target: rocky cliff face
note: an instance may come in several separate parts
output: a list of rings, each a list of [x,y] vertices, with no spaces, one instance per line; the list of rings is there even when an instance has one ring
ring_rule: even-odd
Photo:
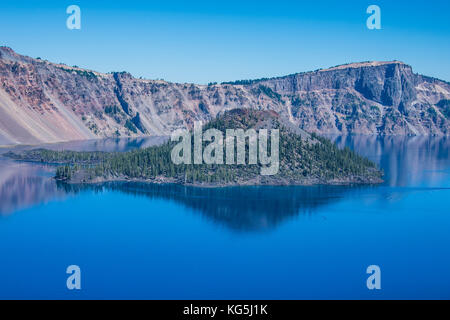
[[[305,130],[321,133],[339,133],[421,135],[450,135],[449,83],[428,77],[414,74],[411,67],[398,61],[391,62],[372,62],[346,65],[338,67],[263,81],[260,83],[282,95],[293,121],[297,123]]]
[[[318,71],[291,75],[285,77],[209,85],[182,84],[159,81],[136,79],[126,72],[104,74],[75,67],[52,63],[19,55],[9,48],[0,47],[0,144],[36,143],[89,139],[117,136],[167,135],[177,128],[184,127],[190,128],[195,120],[207,121],[226,110],[237,108],[251,108],[276,111],[295,125],[307,131],[321,133],[339,133],[445,135],[450,135],[450,83],[415,74],[410,67],[400,62],[372,62],[346,65]]]

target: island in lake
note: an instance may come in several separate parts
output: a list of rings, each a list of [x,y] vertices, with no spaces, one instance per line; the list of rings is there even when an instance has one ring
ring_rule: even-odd
[[[169,141],[157,146],[125,152],[91,152],[57,151],[42,149],[37,149],[18,152],[10,152],[4,155],[16,160],[59,164],[55,178],[68,183],[98,183],[110,181],[142,181],[154,183],[172,183],[197,186],[214,187],[240,185],[301,185],[324,184],[368,184],[381,183],[383,173],[377,168],[376,164],[352,151],[348,148],[340,149],[328,139],[307,133],[285,120],[277,112],[246,109],[233,109],[220,115],[204,126],[204,131],[213,128],[223,132],[229,129],[266,129],[270,131],[278,128],[279,136],[279,167],[275,175],[261,175],[262,163],[249,164],[249,142],[245,146],[247,152],[245,164],[225,164],[225,155],[221,154],[224,164],[176,164],[172,161],[171,154],[178,141]],[[208,144],[203,140],[203,147]]]

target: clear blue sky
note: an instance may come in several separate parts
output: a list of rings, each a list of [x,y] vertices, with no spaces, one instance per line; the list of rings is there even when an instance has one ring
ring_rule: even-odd
[[[415,71],[450,81],[450,0],[428,1],[355,1],[283,1],[250,0],[166,1],[97,1],[93,0],[61,1],[0,1],[0,45],[10,46],[18,53],[105,72],[127,70],[137,77],[153,79],[162,78],[169,81],[202,83],[275,76],[316,69],[351,62],[373,60],[400,60],[412,65]],[[81,7],[82,19],[82,30],[70,30],[66,28],[66,9],[71,3]],[[366,7],[375,3],[381,8],[382,30],[367,30],[366,25]]]

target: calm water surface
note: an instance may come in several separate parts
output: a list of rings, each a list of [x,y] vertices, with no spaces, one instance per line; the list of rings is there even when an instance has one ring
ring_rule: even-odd
[[[169,185],[159,186],[135,183],[112,183],[101,186],[80,187],[57,184],[52,178],[56,167],[0,160],[0,298],[55,298],[68,299],[89,298],[208,299],[300,299],[305,298],[362,299],[450,298],[450,138],[382,137],[332,137],[339,146],[348,146],[378,163],[385,173],[385,183],[378,186],[248,187],[205,189]],[[121,151],[152,145],[161,140],[153,139],[110,140],[53,145],[55,149],[95,150]],[[380,265],[382,274],[382,290],[370,292],[366,287],[366,267],[373,264]],[[82,291],[66,290],[66,267],[73,264],[80,265],[82,273]]]

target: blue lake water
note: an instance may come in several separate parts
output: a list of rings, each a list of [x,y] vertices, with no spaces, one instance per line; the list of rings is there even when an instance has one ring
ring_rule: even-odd
[[[55,167],[0,160],[0,298],[77,299],[81,298],[146,299],[450,299],[450,139],[434,137],[379,137],[355,136],[333,138],[339,146],[348,146],[378,163],[385,173],[385,184],[374,186],[248,187],[206,189],[169,185],[151,185],[136,183],[112,183],[101,186],[80,187],[57,184],[52,178]],[[154,140],[113,140],[53,145],[53,148],[116,150],[120,151],[152,144]],[[81,267],[82,290],[69,291],[66,287],[66,267],[74,264]],[[373,264],[381,267],[381,290],[368,290],[366,286],[366,268]]]

